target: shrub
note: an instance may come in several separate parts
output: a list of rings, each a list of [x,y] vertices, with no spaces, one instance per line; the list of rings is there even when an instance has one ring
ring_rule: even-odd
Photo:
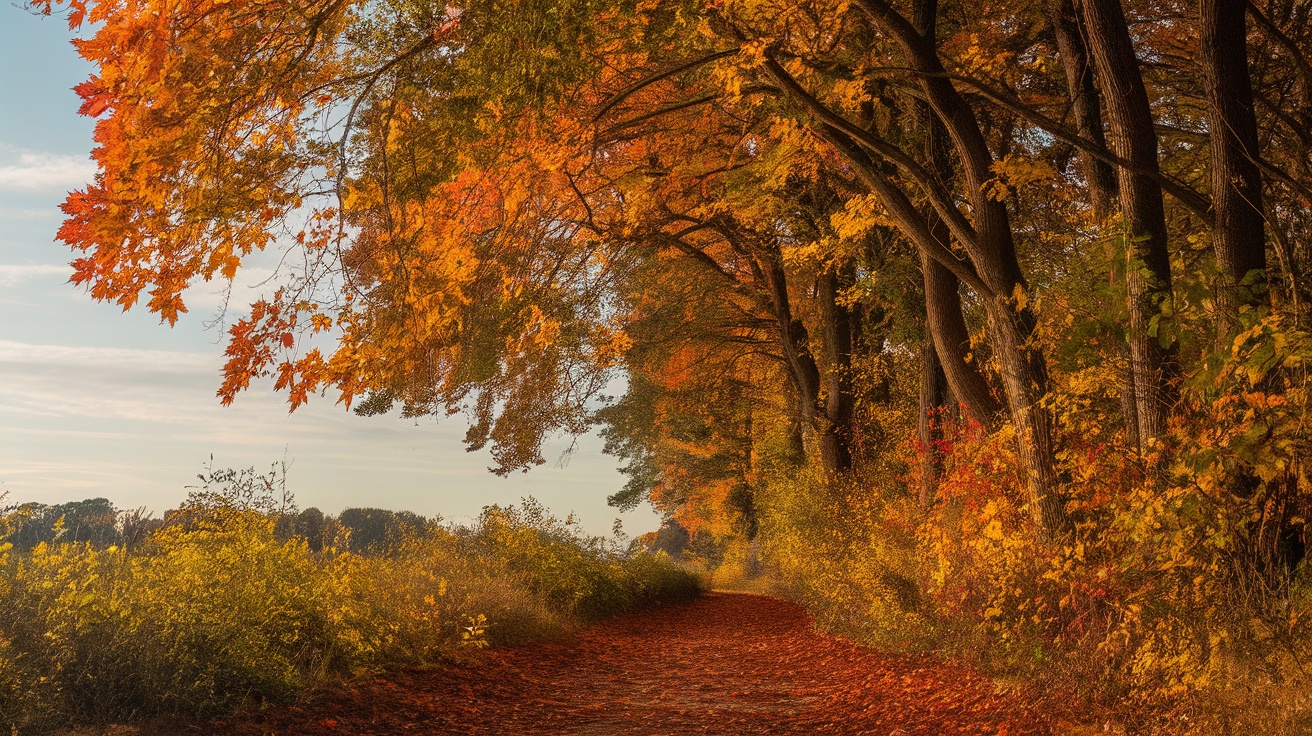
[[[831,479],[806,466],[776,473],[763,484],[758,501],[762,558],[822,624],[876,646],[928,649],[971,659],[992,674],[1034,683],[1145,734],[1312,733],[1312,592],[1303,555],[1312,488],[1300,459],[1308,454],[1307,408],[1312,395],[1304,378],[1312,358],[1312,337],[1265,319],[1237,339],[1232,358],[1192,377],[1177,413],[1183,417],[1155,457],[1129,453],[1113,431],[1106,389],[1094,371],[1072,374],[1050,399],[1065,431],[1061,461],[1076,528],[1071,536],[1046,539],[1037,534],[1025,508],[1013,436],[947,422],[937,496],[927,509],[907,490],[919,487],[915,474]]]
[[[244,706],[291,701],[319,682],[393,667],[436,663],[463,647],[516,643],[560,636],[580,623],[645,604],[686,598],[699,593],[698,579],[660,555],[618,553],[602,540],[581,535],[571,520],[558,521],[531,499],[519,508],[490,507],[472,529],[405,522],[411,530],[364,554],[350,550],[343,538],[323,542],[320,553],[278,521],[287,517],[209,494],[199,503],[196,497],[135,547],[97,547],[88,542],[42,541],[23,554],[0,547],[0,664],[0,726],[31,731],[62,724],[122,722],[163,714],[203,717]]]

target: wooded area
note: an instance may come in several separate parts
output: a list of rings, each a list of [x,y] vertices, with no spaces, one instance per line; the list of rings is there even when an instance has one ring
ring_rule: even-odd
[[[96,124],[96,183],[69,196],[61,239],[78,251],[74,279],[96,297],[178,319],[189,284],[233,278],[257,250],[283,253],[269,295],[230,312],[223,402],[268,376],[294,407],[328,390],[358,412],[469,416],[468,448],[489,448],[500,474],[541,464],[543,438],[598,427],[629,478],[615,505],[653,501],[713,563],[759,556],[830,622],[874,641],[985,648],[999,668],[1049,677],[1141,723],[1308,724],[1309,591],[1303,575],[1308,506],[1309,210],[1312,205],[1312,4],[1302,0],[1003,0],[981,3],[928,0],[475,0],[468,2],[309,0],[40,0],[92,34],[77,48],[99,71],[77,89]]]

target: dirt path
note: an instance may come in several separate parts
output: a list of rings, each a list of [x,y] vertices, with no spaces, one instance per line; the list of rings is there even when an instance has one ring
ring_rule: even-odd
[[[304,708],[266,713],[236,724],[221,724],[225,733],[256,734],[551,734],[656,736],[683,734],[863,734],[893,736],[966,734],[1018,736],[1048,734],[1047,725],[1025,706],[995,693],[987,680],[927,659],[882,655],[812,630],[804,612],[794,604],[761,596],[715,592],[693,603],[627,616],[591,627],[571,643],[538,645],[494,651],[471,665],[406,673],[342,691]]]

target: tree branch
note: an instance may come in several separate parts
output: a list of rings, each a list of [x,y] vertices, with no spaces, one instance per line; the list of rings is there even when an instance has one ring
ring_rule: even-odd
[[[612,109],[634,94],[655,83],[698,67],[740,53],[740,49],[731,49],[710,54],[678,66],[666,71],[649,76],[624,89],[608,100],[594,116],[593,123],[597,122]]]
[[[908,173],[924,191],[934,209],[949,227],[954,237],[968,249],[977,248],[978,237],[972,225],[951,201],[947,192],[937,180],[918,162],[895,146],[852,123],[826,106],[801,86],[799,82],[776,61],[767,57],[764,66],[772,77],[824,123],[841,131],[854,140]]]

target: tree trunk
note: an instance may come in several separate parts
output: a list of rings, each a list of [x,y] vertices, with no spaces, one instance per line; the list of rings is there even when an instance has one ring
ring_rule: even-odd
[[[991,431],[997,429],[1002,408],[993,395],[984,377],[966,357],[969,349],[969,333],[963,314],[958,280],[950,271],[929,257],[921,255],[926,304],[927,329],[934,343],[936,356],[952,392],[970,417]]]
[[[969,350],[969,331],[965,322],[960,295],[960,281],[947,268],[922,252],[921,258],[926,307],[926,328],[934,343],[932,352],[953,393],[965,408],[968,415],[991,431],[997,429],[1002,408],[994,397],[986,380],[980,371],[965,360]],[[954,176],[949,139],[943,125],[926,101],[916,100],[917,124],[923,135],[924,156],[928,164],[927,168],[949,189]],[[930,45],[936,44],[937,0],[916,0],[914,7],[915,28]],[[951,238],[949,228],[931,207],[927,209],[925,216],[930,236],[951,251]]]
[[[1080,18],[1070,0],[1051,0],[1049,4],[1049,18],[1065,73],[1071,112],[1077,132],[1083,138],[1105,147],[1101,105],[1094,77],[1094,69],[1089,60]],[[1078,154],[1082,173],[1090,191],[1090,204],[1097,222],[1104,222],[1111,212],[1114,204],[1116,186],[1116,174],[1111,165],[1082,149]]]
[[[1207,113],[1211,154],[1211,189],[1213,209],[1212,239],[1218,264],[1224,279],[1219,307],[1222,314],[1223,334],[1232,334],[1237,326],[1237,309],[1260,301],[1265,290],[1265,238],[1262,198],[1262,178],[1257,163],[1260,153],[1252,86],[1248,67],[1245,0],[1200,0],[1200,63],[1207,95]]]
[[[819,392],[820,377],[818,368],[807,346],[809,339],[804,326],[792,315],[786,276],[781,266],[775,262],[767,262],[764,269],[777,328],[780,349],[798,395],[798,406],[803,422],[810,424],[814,417],[814,409]]]
[[[1036,323],[1029,306],[1028,289],[1017,259],[1006,205],[988,197],[985,184],[993,178],[994,159],[972,108],[951,83],[932,43],[885,0],[859,0],[859,6],[902,47],[928,104],[943,123],[958,156],[977,240],[973,243],[963,243],[988,294],[980,294],[989,316],[989,337],[1003,375],[1009,412],[1017,433],[1017,444],[1032,517],[1038,527],[1048,533],[1062,533],[1072,528],[1058,486],[1050,416],[1043,399],[1049,387],[1044,357],[1033,340]]]
[[[1211,162],[1211,188],[1213,211],[1212,240],[1222,280],[1218,301],[1220,348],[1226,355],[1239,328],[1239,309],[1261,303],[1266,295],[1266,263],[1261,171],[1257,164],[1260,154],[1258,131],[1253,108],[1254,99],[1248,63],[1246,17],[1247,3],[1242,0],[1200,0],[1200,61],[1206,93]],[[1236,463],[1229,484],[1236,495],[1249,497],[1262,488],[1270,500],[1260,506],[1264,517],[1241,537],[1238,549],[1247,553],[1269,589],[1279,590],[1288,584],[1305,554],[1305,526],[1293,520],[1292,500],[1298,495],[1296,473],[1288,471],[1264,482],[1250,462]],[[1268,393],[1283,392],[1283,380],[1273,376],[1266,380]]]
[[[1049,532],[1068,532],[1073,524],[1065,508],[1065,499],[1059,492],[1059,481],[1056,469],[1051,414],[1043,403],[1043,394],[1033,389],[1048,386],[1046,366],[1032,338],[1036,328],[1033,313],[1026,309],[1017,309],[1010,298],[996,297],[986,302],[991,340],[1011,405],[1011,417],[1019,440],[1017,444],[1022,466],[1028,473],[1029,501],[1031,514],[1041,528]]]
[[[782,353],[798,397],[801,424],[816,430],[822,466],[829,477],[851,471],[853,466],[852,441],[852,422],[855,405],[851,384],[851,359],[857,336],[859,316],[837,303],[838,289],[837,277],[832,274],[824,275],[816,282],[828,362],[824,375],[811,350],[809,332],[801,322],[792,315],[785,272],[777,262],[764,263]]]
[[[822,462],[827,473],[832,475],[850,472],[853,466],[852,426],[855,404],[851,381],[852,357],[858,332],[857,315],[849,308],[839,303],[839,277],[832,272],[826,272],[817,280],[817,295],[825,337],[826,366],[824,412],[824,420],[818,428]]]
[[[1141,174],[1122,168],[1117,171],[1120,210],[1127,240],[1126,284],[1129,313],[1129,340],[1141,447],[1145,447],[1164,433],[1167,415],[1174,402],[1174,380],[1177,372],[1174,342],[1164,340],[1171,309],[1172,286],[1162,190],[1150,174],[1158,173],[1158,143],[1149,102],[1120,0],[1083,0],[1083,18],[1108,114],[1113,150]]]
[[[922,509],[928,509],[933,503],[942,473],[943,458],[940,443],[942,439],[942,421],[945,407],[948,403],[945,377],[938,360],[933,339],[927,334],[921,348],[921,379],[919,397],[918,438],[921,448],[920,460],[921,478],[919,493],[919,502]]]

